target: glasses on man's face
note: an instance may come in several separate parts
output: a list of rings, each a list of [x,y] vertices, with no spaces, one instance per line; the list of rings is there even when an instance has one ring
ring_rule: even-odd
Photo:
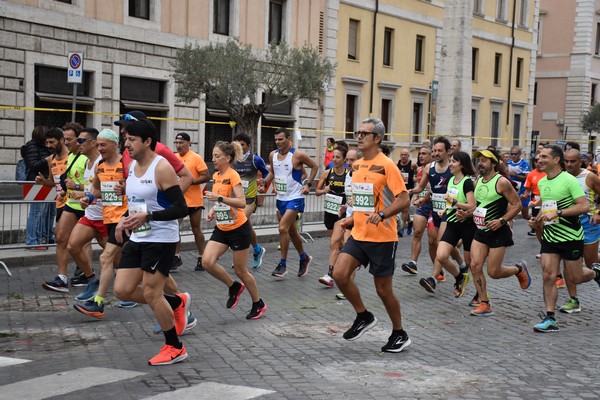
[[[513,156],[519,155],[521,153],[515,153],[511,152],[510,155]]]
[[[124,114],[123,117],[124,120],[129,121],[140,121],[137,118],[129,114]]]
[[[355,137],[358,138],[362,136],[363,137],[367,136],[369,134],[374,134],[373,132],[365,131],[355,131],[354,134]]]
[[[93,140],[91,139],[81,138],[77,138],[76,140],[78,144],[82,144],[88,141]]]

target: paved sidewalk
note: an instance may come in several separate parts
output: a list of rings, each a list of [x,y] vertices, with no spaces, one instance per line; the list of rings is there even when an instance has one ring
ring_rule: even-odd
[[[357,341],[347,342],[341,336],[356,316],[348,302],[335,299],[338,290],[324,287],[317,280],[327,270],[328,240],[321,238],[305,247],[315,259],[306,277],[296,277],[298,256],[293,250],[288,258],[289,274],[279,281],[269,275],[279,260],[276,243],[268,243],[264,265],[254,273],[262,296],[269,308],[262,320],[248,321],[244,318],[251,305],[249,295],[244,293],[236,309],[226,310],[227,288],[204,272],[194,272],[195,255],[191,250],[183,253],[184,265],[174,276],[182,289],[191,293],[198,326],[182,338],[190,358],[175,366],[149,367],[146,362],[163,344],[163,335],[152,335],[152,313],[147,306],[126,310],[108,306],[104,321],[90,319],[72,309],[73,296],[81,291],[76,288],[65,296],[44,291],[40,282],[57,274],[52,260],[12,269],[13,278],[0,277],[0,398],[112,399],[173,398],[180,400],[190,398],[332,399],[467,398],[476,399],[600,398],[597,382],[600,359],[598,336],[600,311],[596,305],[600,289],[593,281],[578,287],[583,311],[574,315],[557,314],[561,331],[553,334],[534,333],[531,326],[539,321],[537,314],[543,309],[541,269],[535,257],[539,247],[535,239],[526,235],[526,222],[519,220],[515,224],[515,246],[509,249],[505,261],[527,260],[533,279],[530,290],[521,290],[515,277],[487,283],[496,315],[484,318],[471,317],[467,303],[475,292],[471,282],[464,298],[454,299],[452,277],[439,285],[436,295],[427,294],[417,281],[431,272],[431,263],[423,252],[417,277],[397,271],[394,286],[402,305],[404,325],[414,343],[399,355],[379,352],[390,333],[390,322],[374,290],[371,276],[363,269],[356,276],[366,307],[378,317],[380,323]],[[410,237],[400,238],[397,261],[403,263],[410,255]],[[559,289],[559,306],[567,299],[565,289]],[[231,266],[230,253],[221,258],[222,266]],[[15,364],[17,358],[31,361]]]

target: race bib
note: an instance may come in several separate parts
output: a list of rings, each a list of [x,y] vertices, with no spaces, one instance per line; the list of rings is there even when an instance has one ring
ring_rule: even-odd
[[[428,193],[429,194],[428,190],[424,190],[418,194],[418,198],[422,199],[426,197],[427,197]]]
[[[230,225],[234,223],[231,207],[223,203],[217,203],[214,208],[215,218],[218,224],[223,225]]]
[[[56,189],[56,194],[59,195],[63,193],[62,186],[60,180],[60,175],[53,175],[53,179]]]
[[[478,229],[486,229],[485,221],[486,213],[487,215],[487,210],[488,209],[484,208],[477,207],[474,212],[473,215],[473,220]]]
[[[352,194],[353,204],[354,211],[367,212],[375,213],[375,202],[374,197],[373,184],[365,183],[352,183]]]
[[[407,172],[401,172],[402,177],[405,183],[408,183],[409,175]]]
[[[448,188],[447,191],[448,199],[444,202],[447,204],[445,204],[447,209],[454,209],[458,208],[456,206],[452,206],[453,201],[457,201],[458,199],[458,189],[453,187],[452,188]]]
[[[244,196],[247,196],[248,193],[249,181],[245,180],[242,180],[242,185]]]
[[[278,194],[282,194],[282,195],[286,194],[287,190],[287,183],[285,179],[286,178],[278,178],[276,177],[274,181],[275,183],[275,189],[277,193]]]
[[[129,212],[131,215],[143,212],[147,213],[147,207],[144,199],[136,199],[134,196],[130,201],[128,207]],[[149,223],[145,221],[145,223],[133,231],[138,237],[143,237],[149,235],[151,232],[151,227]]]
[[[446,202],[444,198],[444,194],[438,193],[432,193],[432,205],[433,211],[439,214],[440,216],[445,210],[446,206]]]
[[[122,195],[116,195],[115,188],[118,182],[100,182],[101,194],[102,201],[104,206],[122,206],[123,202],[122,201]]]
[[[548,201],[543,201],[540,213],[543,215],[554,212],[554,213],[558,210],[557,203],[556,201],[552,200],[546,200]],[[557,217],[553,219],[548,221],[544,221],[544,225],[548,225],[555,224],[559,223],[559,218],[557,215]]]
[[[343,197],[335,194],[327,193],[325,196],[325,212],[328,213],[333,214],[337,216],[343,200]]]

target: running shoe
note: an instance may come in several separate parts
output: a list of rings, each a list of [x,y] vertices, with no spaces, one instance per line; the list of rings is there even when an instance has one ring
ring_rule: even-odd
[[[333,287],[334,285],[334,281],[332,277],[328,274],[327,274],[319,278],[319,282],[324,285],[329,287]]]
[[[436,277],[437,282],[444,282],[446,281],[446,277],[444,272],[443,271],[437,276]]]
[[[257,269],[258,268],[262,265],[263,259],[264,254],[266,253],[266,249],[264,247],[260,246],[259,245],[260,249],[259,253],[255,253],[253,256],[253,269]]]
[[[568,314],[572,313],[581,312],[580,304],[579,301],[572,298],[569,298],[563,306],[561,306],[559,310],[564,313],[568,313]]]
[[[413,223],[412,221],[408,223],[407,233],[407,237],[408,236],[412,235],[413,231]]]
[[[463,296],[465,291],[466,291],[467,285],[469,281],[470,276],[468,274],[462,273],[463,279],[459,282],[455,283],[455,287],[454,294],[456,298],[459,298]]]
[[[527,235],[530,236],[536,236],[536,231],[534,230],[530,230],[532,231],[527,232]]]
[[[559,288],[565,288],[566,286],[566,284],[563,278],[557,276],[556,281],[556,287]]]
[[[165,344],[161,349],[159,353],[148,361],[148,364],[153,366],[168,365],[174,364],[182,361],[187,358],[188,355],[185,348],[182,343],[182,348],[178,349],[172,346]]]
[[[74,309],[86,315],[99,319],[104,319],[104,304],[98,305],[98,303],[92,300],[89,300],[84,302],[78,302],[73,305]]]
[[[266,304],[264,303],[262,299],[260,299],[259,302],[253,304],[251,311],[247,314],[246,319],[251,319],[253,320],[260,319],[265,312],[266,312],[268,308]]]
[[[377,322],[377,320],[372,313],[368,312],[367,318],[362,318],[357,315],[357,316],[351,328],[346,331],[343,335],[344,339],[352,341],[357,339],[361,337],[365,332],[375,326]]]
[[[287,273],[287,267],[281,264],[281,263],[277,265],[277,266],[272,273],[271,276],[279,277],[280,278],[284,277]]]
[[[173,263],[171,267],[170,272],[176,272],[179,267],[183,265],[181,257],[178,255],[174,257]]]
[[[536,254],[536,259],[539,260],[541,259],[541,254]]]
[[[76,267],[74,271],[73,277],[77,277],[85,275],[84,274],[84,273],[80,268],[80,267],[76,265]]]
[[[472,307],[477,307],[481,304],[479,298],[478,293],[475,293],[474,298],[473,296],[472,300],[467,304]],[[487,295],[488,301],[490,298],[489,291]]]
[[[180,305],[173,310],[176,332],[178,336],[182,335],[186,328],[188,323],[189,308],[191,303],[191,296],[187,293],[180,293],[175,295],[181,299]]]
[[[138,304],[138,303],[131,301],[119,301],[117,305],[119,308],[123,308],[128,309],[135,308]]]
[[[184,333],[186,333],[192,329],[197,325],[197,320],[196,318],[190,310],[188,313],[188,322],[185,329]]]
[[[401,238],[404,236],[404,230],[402,229],[398,231],[398,237]]]
[[[402,270],[412,275],[416,275],[417,273],[417,265],[412,261],[407,262],[409,263],[403,263],[401,266]]]
[[[71,283],[71,286],[76,287],[85,287],[89,284],[89,279],[82,273],[81,275],[75,276],[70,279]]]
[[[465,263],[464,263],[459,266],[459,271],[464,274],[468,274],[469,268],[469,266]]]
[[[52,291],[63,293],[67,293],[69,292],[68,285],[67,283],[63,282],[61,278],[57,276],[51,281],[45,281],[42,285],[43,288],[47,290]]]
[[[421,278],[419,282],[421,286],[431,293],[435,293],[436,285],[436,281],[433,277],[429,277],[427,278]]]
[[[336,293],[336,298],[339,300],[346,300],[346,296],[342,293],[338,293],[337,295]]]
[[[81,301],[83,302],[91,300],[97,295],[99,287],[99,280],[95,277],[90,280],[90,281],[84,291],[75,297],[76,301]]]
[[[593,263],[591,267],[592,271],[593,269],[596,274],[596,276],[594,279],[594,280],[600,287],[600,264],[598,263]]]
[[[194,271],[204,271],[204,269],[202,265],[202,257],[198,257],[196,265]]]
[[[306,275],[308,273],[310,264],[312,260],[312,256],[307,255],[305,259],[304,260],[300,260],[299,264],[298,277],[302,277]]]
[[[490,316],[494,314],[493,310],[489,302],[481,302],[478,307],[470,312],[472,316]]]
[[[381,350],[383,352],[389,352],[396,353],[400,352],[412,343],[406,332],[404,331],[398,333],[393,331],[389,338],[387,344],[382,347]]]
[[[531,277],[528,271],[525,261],[522,260],[516,263],[516,267],[520,267],[520,272],[517,273],[516,276],[522,289],[526,289],[530,287],[531,281]]]
[[[540,317],[543,317],[541,322],[533,326],[533,330],[536,332],[547,333],[557,332],[559,331],[559,327],[555,319],[552,318],[541,314]]]
[[[240,297],[245,288],[245,287],[244,283],[240,283],[240,282],[235,281],[229,289],[229,295],[228,299],[226,303],[226,307],[229,309],[233,308],[238,305],[239,299]]]

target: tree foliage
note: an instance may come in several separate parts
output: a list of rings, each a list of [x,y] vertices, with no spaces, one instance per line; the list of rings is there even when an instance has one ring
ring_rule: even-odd
[[[600,132],[600,103],[596,103],[583,113],[581,119],[581,127],[583,131],[590,132]]]
[[[189,44],[177,51],[177,55],[173,64],[175,71],[173,75],[177,85],[176,96],[179,100],[188,103],[198,99],[204,93],[212,104],[216,104],[225,111],[241,130],[256,137],[258,122],[263,113],[270,107],[289,101],[307,100],[313,102],[317,101],[326,91],[334,76],[334,65],[322,56],[313,47],[291,48],[285,43],[277,45],[272,44],[266,51],[257,51],[233,38],[224,43],[214,43],[202,47]],[[259,88],[264,94],[263,99],[256,99]]]

